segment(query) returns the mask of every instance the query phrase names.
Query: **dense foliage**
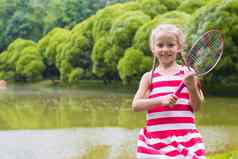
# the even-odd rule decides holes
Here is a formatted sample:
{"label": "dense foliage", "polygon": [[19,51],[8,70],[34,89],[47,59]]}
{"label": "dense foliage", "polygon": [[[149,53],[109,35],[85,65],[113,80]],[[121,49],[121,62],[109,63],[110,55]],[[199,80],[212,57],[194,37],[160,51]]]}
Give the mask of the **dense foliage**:
{"label": "dense foliage", "polygon": [[37,45],[38,44],[28,40],[18,39],[12,43],[11,44],[5,52],[1,53],[0,58],[0,77],[1,79],[10,80],[23,81],[25,82],[30,81],[41,80],[42,78],[42,74],[45,68],[42,58],[38,50]]}
{"label": "dense foliage", "polygon": [[126,2],[129,0],[0,0],[0,51],[5,50],[9,44],[18,38],[22,38],[35,41],[35,42],[45,35],[51,30],[55,27],[62,27],[71,28],[78,23],[84,20],[91,15],[95,14],[97,10],[106,6],[107,5],[111,5],[118,2]]}
{"label": "dense foliage", "polygon": [[[152,29],[157,25],[161,23],[172,23],[183,29],[187,35],[187,48],[189,48],[194,40],[200,35],[210,29],[220,29],[225,35],[225,52],[222,60],[216,68],[214,72],[210,73],[205,79],[205,83],[221,83],[238,85],[238,49],[237,45],[238,41],[238,0],[204,0],[194,1],[188,0],[184,1],[178,0],[132,0],[129,2],[112,4],[119,1],[110,1],[106,7],[96,12],[96,14],[84,20],[89,15],[95,13],[95,8],[101,8],[95,4],[103,4],[103,0],[97,3],[96,0],[85,1],[79,0],[65,0],[60,3],[57,1],[44,0],[41,5],[34,5],[33,1],[27,0],[10,0],[0,0],[1,5],[0,10],[0,14],[3,18],[0,21],[0,40],[2,40],[0,48],[6,47],[8,43],[12,42],[4,52],[0,55],[0,65],[1,77],[5,79],[19,81],[31,81],[43,78],[45,79],[58,80],[71,83],[80,79],[101,79],[107,82],[120,79],[125,83],[138,78],[145,72],[151,69],[152,61],[151,52],[149,46],[149,36]],[[13,42],[11,41],[19,36],[33,41],[29,41],[20,39]],[[35,59],[35,63],[26,65],[27,58],[32,63]],[[28,53],[33,55],[23,59]],[[40,39],[37,43],[31,42]],[[41,6],[46,6],[45,11]],[[66,27],[64,28],[58,28],[55,26]],[[36,68],[36,71],[30,68]]]}

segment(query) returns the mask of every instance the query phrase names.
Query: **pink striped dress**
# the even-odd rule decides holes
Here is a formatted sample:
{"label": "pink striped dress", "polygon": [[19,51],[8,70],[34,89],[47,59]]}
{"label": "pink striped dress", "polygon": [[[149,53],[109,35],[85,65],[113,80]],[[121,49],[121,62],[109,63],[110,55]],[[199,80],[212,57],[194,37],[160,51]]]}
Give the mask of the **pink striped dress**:
{"label": "pink striped dress", "polygon": [[[147,117],[146,126],[142,129],[140,131],[137,142],[137,158],[140,159],[205,159],[205,147],[200,134],[195,125],[195,116],[191,107],[189,104],[189,96],[187,88],[185,87],[180,94],[176,103],[176,105],[170,107],[166,106],[159,105],[147,111]],[[149,98],[152,98],[165,95],[174,92],[174,91],[182,80],[182,78],[180,75],[184,74],[184,69],[182,66],[177,73],[173,75],[164,75],[160,74],[158,69],[155,70],[152,75],[152,82],[150,86],[151,92]]]}

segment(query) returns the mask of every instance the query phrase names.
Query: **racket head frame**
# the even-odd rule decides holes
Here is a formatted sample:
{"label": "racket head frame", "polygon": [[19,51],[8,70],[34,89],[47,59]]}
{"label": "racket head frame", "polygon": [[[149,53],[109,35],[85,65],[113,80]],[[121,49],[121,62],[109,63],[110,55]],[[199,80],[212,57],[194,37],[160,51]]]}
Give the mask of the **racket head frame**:
{"label": "racket head frame", "polygon": [[[196,76],[203,76],[207,74],[212,70],[215,68],[215,67],[219,62],[223,54],[224,44],[224,39],[223,35],[220,30],[212,29],[214,30],[210,30],[206,32],[199,37],[192,46],[190,50],[189,49],[188,58],[189,56],[195,47],[196,47],[200,40],[209,34],[213,32],[215,32],[219,34],[220,40],[221,41],[220,44],[219,51],[220,49],[219,53],[220,52],[218,57],[216,61],[211,68],[204,72],[200,73],[197,73],[195,70]],[[190,68],[194,68],[191,66],[187,65],[188,70],[193,70]],[[186,62],[188,65],[188,59],[187,57]]]}

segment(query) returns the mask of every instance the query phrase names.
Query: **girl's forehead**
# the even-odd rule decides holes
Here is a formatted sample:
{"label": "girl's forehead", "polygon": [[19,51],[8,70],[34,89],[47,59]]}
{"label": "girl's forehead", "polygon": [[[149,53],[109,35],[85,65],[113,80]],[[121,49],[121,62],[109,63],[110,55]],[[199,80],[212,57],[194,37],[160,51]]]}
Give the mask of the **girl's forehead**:
{"label": "girl's forehead", "polygon": [[158,33],[156,37],[156,41],[158,42],[159,41],[177,41],[177,38],[175,34],[170,32],[168,32],[162,31]]}

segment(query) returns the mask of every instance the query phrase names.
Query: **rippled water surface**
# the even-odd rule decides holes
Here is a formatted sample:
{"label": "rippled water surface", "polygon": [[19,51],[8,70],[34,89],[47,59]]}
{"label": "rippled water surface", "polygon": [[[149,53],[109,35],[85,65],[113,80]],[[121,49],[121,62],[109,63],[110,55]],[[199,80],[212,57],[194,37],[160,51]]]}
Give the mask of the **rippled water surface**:
{"label": "rippled water surface", "polygon": [[[134,157],[134,153],[136,144],[136,138],[138,134],[139,129],[132,129],[118,128],[107,127],[103,128],[77,128],[63,129],[41,130],[29,130],[7,131],[0,131],[0,147],[1,151],[0,154],[1,158],[8,159],[53,159],[62,159],[79,158],[88,152],[91,148],[102,145],[107,146],[109,150],[105,158],[106,159],[119,159],[121,154],[127,153],[127,156]],[[228,128],[220,127],[200,127],[201,132],[204,138],[205,144],[206,142],[207,151],[211,152],[227,150],[227,146],[238,146],[238,128],[232,127]]]}
{"label": "rippled water surface", "polygon": [[[115,90],[80,89],[40,88],[24,87],[11,87],[6,90],[0,92],[0,152],[1,158],[6,159],[89,159],[91,155],[98,156],[98,159],[117,159],[124,158],[133,159],[135,153],[136,139],[140,128],[144,126],[145,116],[145,112],[137,113],[132,112],[130,107],[134,92],[132,91]],[[229,149],[238,148],[238,99],[234,97],[207,97],[201,113],[196,114],[198,127],[204,138],[208,152],[214,152],[223,151]]]}

